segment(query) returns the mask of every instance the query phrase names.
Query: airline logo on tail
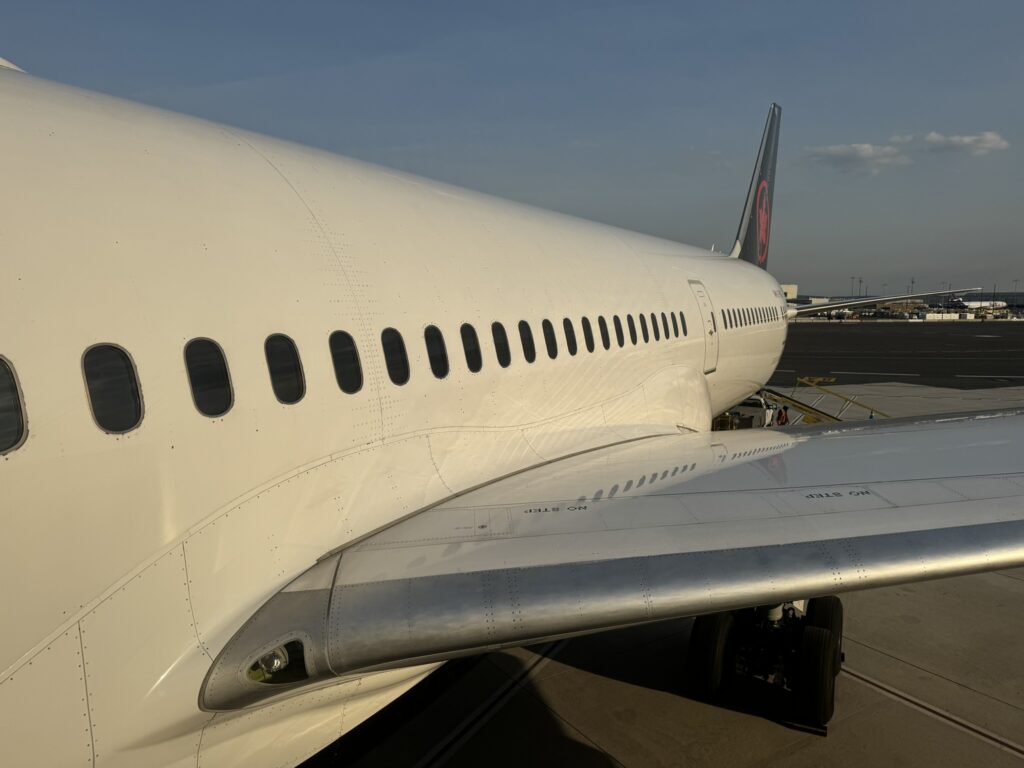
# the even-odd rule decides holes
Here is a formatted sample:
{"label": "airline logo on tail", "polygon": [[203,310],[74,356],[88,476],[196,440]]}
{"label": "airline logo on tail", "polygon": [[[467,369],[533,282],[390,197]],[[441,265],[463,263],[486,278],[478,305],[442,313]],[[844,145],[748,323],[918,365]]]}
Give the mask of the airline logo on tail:
{"label": "airline logo on tail", "polygon": [[757,262],[759,266],[765,267],[767,259],[770,231],[771,213],[770,209],[771,205],[768,184],[767,180],[762,180],[758,188],[756,201],[757,223]]}
{"label": "airline logo on tail", "polygon": [[730,256],[766,269],[771,230],[772,198],[782,109],[776,104],[771,104],[753,174],[748,191],[735,243]]}

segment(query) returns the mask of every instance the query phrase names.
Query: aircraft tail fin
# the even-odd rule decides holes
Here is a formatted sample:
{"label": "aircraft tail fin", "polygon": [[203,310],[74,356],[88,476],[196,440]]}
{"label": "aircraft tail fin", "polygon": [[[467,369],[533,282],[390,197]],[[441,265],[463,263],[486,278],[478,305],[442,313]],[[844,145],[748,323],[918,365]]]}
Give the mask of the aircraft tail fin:
{"label": "aircraft tail fin", "polygon": [[773,103],[770,109],[735,243],[729,256],[744,260],[766,269],[771,227],[772,203],[781,116],[781,106]]}

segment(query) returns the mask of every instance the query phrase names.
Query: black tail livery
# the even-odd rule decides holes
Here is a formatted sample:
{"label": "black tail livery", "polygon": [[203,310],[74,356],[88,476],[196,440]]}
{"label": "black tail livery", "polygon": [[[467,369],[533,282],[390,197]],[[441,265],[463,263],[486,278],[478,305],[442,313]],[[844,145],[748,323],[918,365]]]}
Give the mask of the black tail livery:
{"label": "black tail livery", "polygon": [[781,106],[773,103],[769,111],[745,206],[739,227],[736,242],[730,256],[744,260],[766,269],[771,230],[772,203],[781,116]]}

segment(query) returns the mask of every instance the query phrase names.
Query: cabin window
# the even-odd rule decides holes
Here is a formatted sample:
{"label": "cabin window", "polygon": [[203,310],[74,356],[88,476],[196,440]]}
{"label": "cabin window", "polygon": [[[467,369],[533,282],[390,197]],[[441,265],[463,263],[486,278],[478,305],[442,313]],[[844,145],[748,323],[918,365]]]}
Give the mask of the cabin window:
{"label": "cabin window", "polygon": [[674,313],[670,313],[674,337],[678,338],[679,334],[678,322]]}
{"label": "cabin window", "polygon": [[542,329],[548,354],[551,359],[556,359],[558,352],[557,341],[552,323],[546,319],[542,321]]}
{"label": "cabin window", "polygon": [[381,334],[381,342],[389,377],[394,384],[401,386],[407,383],[410,377],[410,366],[403,338],[395,328],[386,328]]}
{"label": "cabin window", "polygon": [[617,342],[619,347],[623,347],[625,343],[623,327],[620,319],[618,315],[614,315],[613,320]]}
{"label": "cabin window", "polygon": [[581,323],[583,330],[585,345],[588,351],[592,353],[595,349],[595,343],[592,326],[588,318],[584,316],[581,320]]}
{"label": "cabin window", "polygon": [[664,336],[667,341],[670,337],[669,326],[666,313],[662,312],[661,315],[662,324]]}
{"label": "cabin window", "polygon": [[361,389],[363,382],[360,359],[354,338],[348,333],[344,331],[334,331],[329,338],[329,344],[336,380],[340,389],[347,394],[354,394]]}
{"label": "cabin window", "polygon": [[499,322],[492,322],[492,336],[494,343],[497,359],[501,367],[505,368],[509,366],[511,361],[511,357],[510,348],[507,335],[503,325]]}
{"label": "cabin window", "polygon": [[0,357],[0,455],[18,447],[22,442],[26,433],[26,423],[19,390],[12,367],[4,358]]}
{"label": "cabin window", "polygon": [[572,322],[569,318],[563,318],[563,329],[565,336],[567,350],[571,356],[575,356],[577,353],[577,343],[575,331]]}
{"label": "cabin window", "polygon": [[424,332],[424,337],[427,354],[432,373],[439,379],[443,379],[448,375],[450,368],[447,352],[442,332],[435,325],[429,325]]}
{"label": "cabin window", "polygon": [[193,398],[196,408],[203,414],[210,417],[217,417],[226,413],[233,405],[233,396],[227,364],[223,353],[219,345],[210,339],[198,338],[189,342],[185,348],[185,360]]}
{"label": "cabin window", "polygon": [[723,325],[726,329],[730,329],[727,310],[723,309],[721,311],[723,319]]}
{"label": "cabin window", "polygon": [[471,372],[475,373],[480,371],[482,367],[482,353],[477,334],[474,327],[470,324],[466,323],[461,326],[460,332],[463,344],[465,356],[468,368]]}
{"label": "cabin window", "polygon": [[651,324],[651,328],[655,341],[660,341],[660,334],[657,317],[653,311],[650,316]]}
{"label": "cabin window", "polygon": [[683,337],[687,336],[687,327],[684,313],[681,311],[679,311],[679,318],[681,326]]}
{"label": "cabin window", "polygon": [[603,316],[599,316],[599,328],[603,346],[606,351],[611,348],[609,331],[606,320]]}
{"label": "cabin window", "polygon": [[645,315],[641,314],[639,316],[641,330],[643,339],[645,343],[648,343],[650,339],[649,331]]}
{"label": "cabin window", "polygon": [[101,344],[88,348],[83,357],[83,369],[94,419],[104,432],[123,433],[136,428],[142,420],[142,401],[137,377],[133,363],[124,349],[111,344]]}
{"label": "cabin window", "polygon": [[532,331],[527,321],[523,320],[519,322],[518,326],[524,357],[528,363],[533,363],[536,358],[536,351]]}
{"label": "cabin window", "polygon": [[305,383],[299,354],[293,339],[282,334],[275,334],[268,337],[265,342],[265,354],[274,394],[281,403],[294,404],[301,400],[305,393]]}
{"label": "cabin window", "polygon": [[[637,332],[635,322],[632,315],[628,313],[627,318],[627,325],[632,345],[637,345]],[[641,314],[641,320],[644,318]]]}

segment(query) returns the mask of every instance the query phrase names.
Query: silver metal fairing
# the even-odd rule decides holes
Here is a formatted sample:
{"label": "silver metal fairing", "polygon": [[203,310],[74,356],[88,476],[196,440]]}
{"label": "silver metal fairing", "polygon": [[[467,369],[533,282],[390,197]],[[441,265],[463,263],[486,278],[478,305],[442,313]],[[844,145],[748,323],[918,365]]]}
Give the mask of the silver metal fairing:
{"label": "silver metal fairing", "polygon": [[[317,564],[314,579],[307,574],[277,594],[246,623],[218,656],[203,686],[199,704],[206,710],[235,710],[342,676],[457,657],[499,648],[653,621],[834,593],[1024,564],[1024,520],[902,533],[706,552],[697,552],[531,567],[519,567],[352,584],[333,582],[326,588],[322,576],[334,571],[343,554]],[[307,679],[285,685],[254,682],[246,674],[256,658],[283,642],[296,639],[304,644]]]}

